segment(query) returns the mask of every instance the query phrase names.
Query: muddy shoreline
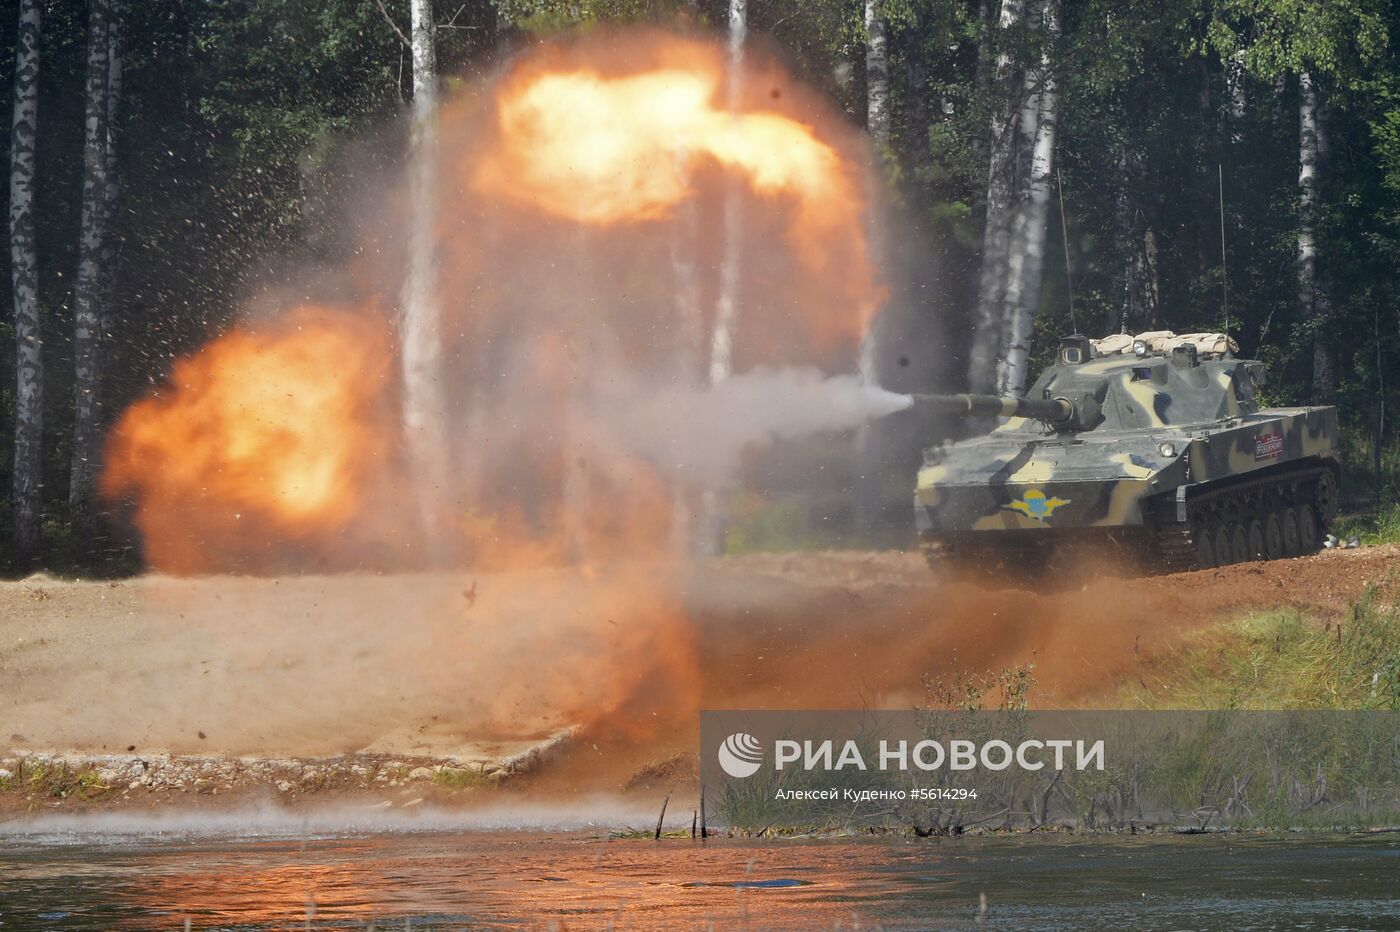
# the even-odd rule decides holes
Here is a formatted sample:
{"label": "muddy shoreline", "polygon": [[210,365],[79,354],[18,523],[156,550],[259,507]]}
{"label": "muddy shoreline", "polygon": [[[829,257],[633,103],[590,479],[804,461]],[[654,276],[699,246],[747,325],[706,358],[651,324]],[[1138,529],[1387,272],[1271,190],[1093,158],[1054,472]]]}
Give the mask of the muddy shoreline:
{"label": "muddy shoreline", "polygon": [[352,754],[321,758],[143,754],[25,753],[0,756],[0,818],[44,811],[168,807],[212,803],[215,798],[227,805],[260,799],[290,806],[309,801],[355,798],[374,800],[388,807],[457,802],[468,794],[495,789],[541,768],[567,748],[573,733],[566,731],[509,756],[480,755],[444,757],[382,754]]}

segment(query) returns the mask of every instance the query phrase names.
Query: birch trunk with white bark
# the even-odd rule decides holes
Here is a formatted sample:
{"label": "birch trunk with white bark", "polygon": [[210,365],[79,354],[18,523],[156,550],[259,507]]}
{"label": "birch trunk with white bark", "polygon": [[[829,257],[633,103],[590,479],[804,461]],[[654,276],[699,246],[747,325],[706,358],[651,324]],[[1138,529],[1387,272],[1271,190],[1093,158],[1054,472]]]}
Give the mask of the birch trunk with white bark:
{"label": "birch trunk with white bark", "polygon": [[998,389],[1001,394],[1020,396],[1024,394],[1029,380],[1028,364],[1032,332],[1042,284],[1057,123],[1057,96],[1053,57],[1054,41],[1058,35],[1056,0],[1046,0],[1042,12],[1043,45],[1037,80],[1039,90],[1036,96],[1034,141],[1032,146],[1026,196],[1020,206],[1019,241],[1015,244],[1016,264],[1008,289],[1005,312],[1009,322],[1004,368]]}
{"label": "birch trunk with white bark", "polygon": [[[874,158],[867,180],[868,187],[867,250],[878,277],[883,280],[888,256],[883,217],[881,210],[885,160],[889,155],[892,137],[887,25],[878,0],[864,0],[864,23],[866,34],[865,65],[867,101],[867,126]],[[857,471],[855,516],[858,529],[865,532],[873,527],[880,508],[880,484],[877,478],[883,470],[879,458],[878,427],[866,422],[855,431],[855,447]],[[857,373],[861,384],[876,385],[879,380],[880,307],[875,307],[865,322],[857,357]]]}
{"label": "birch trunk with white bark", "polygon": [[[725,194],[723,209],[724,238],[719,287],[713,326],[709,367],[709,380],[712,385],[724,381],[732,374],[734,330],[737,324],[743,218],[740,192],[731,180]],[[727,102],[732,111],[740,106],[742,94],[742,72],[747,26],[747,0],[729,0],[729,60],[726,86]]]}
{"label": "birch trunk with white bark", "polygon": [[866,56],[867,106],[867,125],[878,155],[882,157],[889,146],[891,137],[891,125],[889,103],[890,90],[887,33],[887,24],[880,11],[878,0],[865,0],[864,19],[867,36]]}
{"label": "birch trunk with white bark", "polygon": [[1012,335],[1015,315],[1022,298],[1027,254],[1026,249],[1030,211],[1029,163],[1037,133],[1040,103],[1037,71],[1028,68],[1023,77],[1021,98],[1022,104],[1014,142],[1016,168],[1008,221],[1009,233],[1006,256],[996,315],[999,325],[992,391],[999,394],[1007,393]]}
{"label": "birch trunk with white bark", "polygon": [[1244,50],[1240,49],[1233,53],[1225,64],[1225,75],[1229,100],[1230,125],[1229,130],[1231,142],[1237,144],[1242,141],[1247,102],[1245,83],[1246,71]]}
{"label": "birch trunk with white bark", "polygon": [[441,371],[440,316],[437,291],[436,216],[436,119],[437,75],[432,0],[410,0],[410,34],[413,93],[410,128],[407,269],[402,295],[400,329],[402,375],[404,384],[404,431],[415,477],[422,523],[430,546],[435,540],[439,507],[446,492],[447,475],[445,413]]}
{"label": "birch trunk with white bark", "polygon": [[22,568],[32,562],[39,543],[41,496],[41,467],[43,396],[40,311],[38,297],[38,267],[33,208],[36,165],[39,66],[42,25],[39,0],[19,0],[11,142],[9,228],[16,349],[16,400],[13,487],[14,543],[17,561]]}
{"label": "birch trunk with white bark", "polygon": [[103,321],[101,301],[104,290],[101,262],[104,247],[108,156],[107,145],[109,71],[108,0],[92,0],[89,4],[84,133],[84,161],[80,225],[79,262],[74,297],[74,418],[70,469],[69,502],[77,528],[89,532],[92,524],[91,508],[98,457],[98,427],[101,379],[99,345]]}
{"label": "birch trunk with white bark", "polygon": [[1305,70],[1299,74],[1300,89],[1299,110],[1299,204],[1300,214],[1297,238],[1297,268],[1301,319],[1308,325],[1313,337],[1313,393],[1315,400],[1328,401],[1334,396],[1336,385],[1336,366],[1328,329],[1332,313],[1331,302],[1320,280],[1317,268],[1316,220],[1319,202],[1318,193],[1319,154],[1322,147],[1317,90],[1310,72]]}
{"label": "birch trunk with white bark", "polygon": [[[881,270],[886,258],[883,224],[879,211],[882,172],[881,167],[891,144],[892,129],[889,102],[890,87],[886,21],[880,12],[878,0],[865,0],[864,21],[867,37],[866,53],[867,125],[875,155],[875,164],[871,176],[870,217],[868,243],[871,260]],[[863,384],[877,383],[877,351],[878,347],[877,316],[867,322],[858,353],[858,375]],[[863,430],[860,434],[863,443],[866,438]]]}
{"label": "birch trunk with white bark", "polygon": [[[723,242],[719,284],[711,335],[708,374],[710,386],[716,385],[728,379],[733,373],[734,336],[738,321],[743,227],[743,208],[739,190],[732,180],[727,182],[723,206]],[[727,102],[731,111],[736,111],[742,102],[742,73],[747,27],[747,0],[729,0],[728,69],[726,88]],[[727,519],[723,490],[706,489],[701,494],[700,516],[697,548],[703,556],[722,552]]]}
{"label": "birch trunk with white bark", "polygon": [[993,388],[1002,350],[1004,327],[1002,312],[1012,245],[1013,207],[1018,149],[1019,114],[1022,109],[1008,35],[1021,21],[1024,0],[1001,0],[997,32],[999,46],[994,81],[1001,96],[1001,105],[993,117],[990,128],[988,186],[978,301],[969,364],[969,384],[974,391],[988,391]]}
{"label": "birch trunk with white bark", "polygon": [[115,217],[117,200],[120,188],[120,177],[117,170],[116,143],[117,120],[123,94],[123,72],[125,41],[120,0],[108,0],[108,70],[106,135],[105,142],[106,182],[102,207],[104,236],[101,254],[101,267],[103,271],[102,312],[101,331],[104,338],[111,333],[113,283],[117,246]]}

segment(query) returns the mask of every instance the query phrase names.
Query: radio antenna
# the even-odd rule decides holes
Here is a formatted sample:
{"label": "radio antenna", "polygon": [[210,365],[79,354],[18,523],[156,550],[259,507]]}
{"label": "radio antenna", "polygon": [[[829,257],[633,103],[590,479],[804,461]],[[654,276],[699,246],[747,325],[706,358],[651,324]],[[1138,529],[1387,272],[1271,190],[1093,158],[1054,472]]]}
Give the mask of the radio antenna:
{"label": "radio antenna", "polygon": [[1225,223],[1225,205],[1223,189],[1223,166],[1218,162],[1218,184],[1221,254],[1222,292],[1222,329],[1228,346],[1229,317],[1228,304],[1228,284]]}
{"label": "radio antenna", "polygon": [[1062,176],[1058,168],[1056,174],[1062,230],[1062,242],[1063,246],[1066,272],[1066,282],[1069,310],[1073,332],[1079,334],[1074,307],[1071,266],[1067,232],[1067,224],[1064,198]]}

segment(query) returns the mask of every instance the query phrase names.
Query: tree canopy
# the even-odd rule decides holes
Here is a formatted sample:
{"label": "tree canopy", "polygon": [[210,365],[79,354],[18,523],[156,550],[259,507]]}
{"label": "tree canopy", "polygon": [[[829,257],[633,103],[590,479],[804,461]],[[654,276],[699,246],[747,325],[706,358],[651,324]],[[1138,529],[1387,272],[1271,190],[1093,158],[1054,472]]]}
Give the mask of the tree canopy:
{"label": "tree canopy", "polygon": [[[1028,24],[997,31],[1000,0],[879,0],[873,9],[887,27],[892,135],[881,169],[892,214],[891,305],[904,320],[937,317],[939,365],[893,372],[896,350],[883,365],[902,388],[960,388],[969,341],[986,208],[989,126],[1000,101],[987,73],[1000,54],[1023,63],[1052,61],[1061,99],[1045,276],[1036,303],[1033,356],[1037,361],[1073,324],[1092,335],[1120,328],[1208,329],[1227,319],[1243,350],[1272,364],[1271,399],[1307,400],[1314,392],[1311,344],[1323,340],[1337,358],[1337,394],[1345,422],[1369,435],[1378,406],[1400,411],[1400,6],[1377,0],[1061,0],[1055,35]],[[112,225],[111,336],[105,345],[107,414],[169,374],[171,360],[218,331],[270,272],[288,263],[334,265],[353,245],[336,223],[360,173],[400,157],[410,78],[404,40],[409,0],[253,0],[196,4],[155,0],[121,5],[126,47],[125,91],[112,128],[120,183]],[[85,5],[43,0],[36,213],[47,401],[44,497],[54,546],[61,549],[72,375],[73,309],[83,162]],[[540,34],[636,21],[718,33],[727,19],[719,0],[438,0],[438,59],[449,84],[475,82]],[[854,0],[749,0],[749,30],[860,124],[865,120],[865,8]],[[1320,146],[1316,202],[1307,219],[1315,228],[1318,276],[1333,308],[1324,322],[1306,318],[1298,301],[1300,76],[1306,75],[1318,94]],[[0,434],[12,450],[15,353],[0,353]],[[0,21],[0,47],[15,47],[16,21]],[[0,341],[11,346],[15,334],[8,314],[0,324]],[[13,56],[6,56],[0,86],[13,88]],[[0,120],[0,149],[10,152],[10,123]],[[0,487],[9,488],[9,456],[0,457]]]}

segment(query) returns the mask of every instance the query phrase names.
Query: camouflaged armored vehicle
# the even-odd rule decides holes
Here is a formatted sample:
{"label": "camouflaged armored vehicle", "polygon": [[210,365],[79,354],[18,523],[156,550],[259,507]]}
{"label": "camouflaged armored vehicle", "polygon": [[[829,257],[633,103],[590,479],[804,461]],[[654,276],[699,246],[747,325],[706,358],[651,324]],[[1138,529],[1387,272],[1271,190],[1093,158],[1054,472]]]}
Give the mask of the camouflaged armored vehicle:
{"label": "camouflaged armored vehicle", "polygon": [[1255,393],[1266,377],[1262,362],[1234,358],[1235,344],[1224,334],[1176,334],[1162,331],[1094,340],[1075,335],[1061,342],[1055,363],[1041,374],[1024,400],[972,395],[919,396],[921,407],[951,414],[1008,418],[985,435],[926,449],[915,496],[916,524],[933,565],[951,561],[985,570],[1025,566],[1085,541],[1147,553],[1150,564],[1179,569],[1306,554],[1318,549],[1334,513],[1339,472],[1337,413],[1333,407],[1260,408]]}

